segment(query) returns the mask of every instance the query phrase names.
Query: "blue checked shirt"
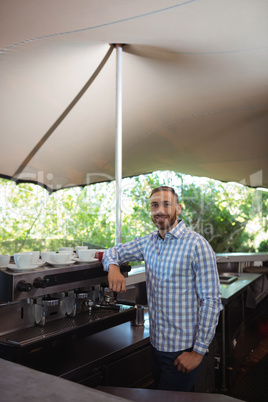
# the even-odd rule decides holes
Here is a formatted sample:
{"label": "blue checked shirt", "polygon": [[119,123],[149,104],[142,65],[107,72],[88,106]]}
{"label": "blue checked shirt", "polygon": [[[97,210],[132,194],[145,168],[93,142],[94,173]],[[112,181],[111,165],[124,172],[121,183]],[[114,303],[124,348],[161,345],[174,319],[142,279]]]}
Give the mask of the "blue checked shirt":
{"label": "blue checked shirt", "polygon": [[146,280],[150,327],[150,342],[158,351],[172,352],[184,350],[192,347],[198,353],[205,354],[213,338],[222,306],[220,292],[220,286],[217,269],[215,255],[209,243],[200,235],[187,228],[181,219],[176,227],[166,233],[164,241],[159,235],[157,230],[148,235],[124,244],[119,244],[105,252],[103,260],[104,269],[108,271],[110,264],[118,265],[123,262],[138,261],[145,261]]}

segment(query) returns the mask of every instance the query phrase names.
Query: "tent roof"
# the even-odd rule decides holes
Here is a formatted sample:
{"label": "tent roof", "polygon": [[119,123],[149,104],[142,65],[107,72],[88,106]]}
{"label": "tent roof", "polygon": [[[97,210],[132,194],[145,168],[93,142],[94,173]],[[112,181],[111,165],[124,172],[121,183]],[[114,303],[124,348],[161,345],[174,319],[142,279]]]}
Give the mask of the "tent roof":
{"label": "tent roof", "polygon": [[[234,181],[255,187],[268,187],[267,119],[268,99],[268,26],[267,22],[268,4],[266,0],[243,1],[219,0],[188,1],[154,0],[127,2],[123,0],[55,0],[48,2],[37,0],[12,1],[3,0],[1,4],[0,23],[0,93],[1,127],[0,174],[11,179],[23,161],[70,103],[94,72],[112,43],[123,43],[123,178],[157,170],[170,170],[227,181]],[[116,61],[114,52],[84,95],[29,162],[19,176],[21,180],[38,182],[52,191],[65,187],[115,179],[115,113]]]}

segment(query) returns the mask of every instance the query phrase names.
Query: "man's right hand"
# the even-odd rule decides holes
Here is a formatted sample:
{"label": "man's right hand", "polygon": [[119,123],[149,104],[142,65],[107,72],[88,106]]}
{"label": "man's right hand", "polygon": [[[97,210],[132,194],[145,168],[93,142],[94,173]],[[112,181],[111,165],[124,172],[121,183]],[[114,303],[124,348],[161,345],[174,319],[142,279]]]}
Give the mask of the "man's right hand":
{"label": "man's right hand", "polygon": [[109,288],[111,290],[118,293],[121,293],[126,291],[126,282],[125,277],[121,274],[120,269],[117,265],[110,265],[109,268],[108,276]]}

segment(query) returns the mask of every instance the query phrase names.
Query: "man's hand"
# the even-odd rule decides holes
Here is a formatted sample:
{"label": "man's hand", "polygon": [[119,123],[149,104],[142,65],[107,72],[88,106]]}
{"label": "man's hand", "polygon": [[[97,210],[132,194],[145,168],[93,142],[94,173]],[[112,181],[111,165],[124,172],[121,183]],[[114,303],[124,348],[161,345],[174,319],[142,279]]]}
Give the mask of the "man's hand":
{"label": "man's hand", "polygon": [[184,373],[188,373],[197,367],[202,362],[203,356],[203,355],[193,351],[189,352],[184,352],[175,359],[174,364],[176,367],[177,365],[177,370],[182,372]]}
{"label": "man's hand", "polygon": [[126,282],[125,277],[121,274],[120,269],[117,265],[110,265],[109,268],[108,279],[109,285],[109,289],[115,292],[121,293],[126,291]]}

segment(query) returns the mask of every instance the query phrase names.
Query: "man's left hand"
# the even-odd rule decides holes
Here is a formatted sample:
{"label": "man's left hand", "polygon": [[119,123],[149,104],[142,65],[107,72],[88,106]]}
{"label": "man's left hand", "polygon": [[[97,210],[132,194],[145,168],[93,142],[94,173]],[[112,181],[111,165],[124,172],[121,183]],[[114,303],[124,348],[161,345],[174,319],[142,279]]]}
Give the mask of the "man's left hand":
{"label": "man's left hand", "polygon": [[202,361],[203,357],[203,355],[193,351],[190,352],[184,352],[175,359],[174,364],[176,366],[178,371],[180,371],[184,373],[188,373],[194,369],[199,366],[199,365]]}

